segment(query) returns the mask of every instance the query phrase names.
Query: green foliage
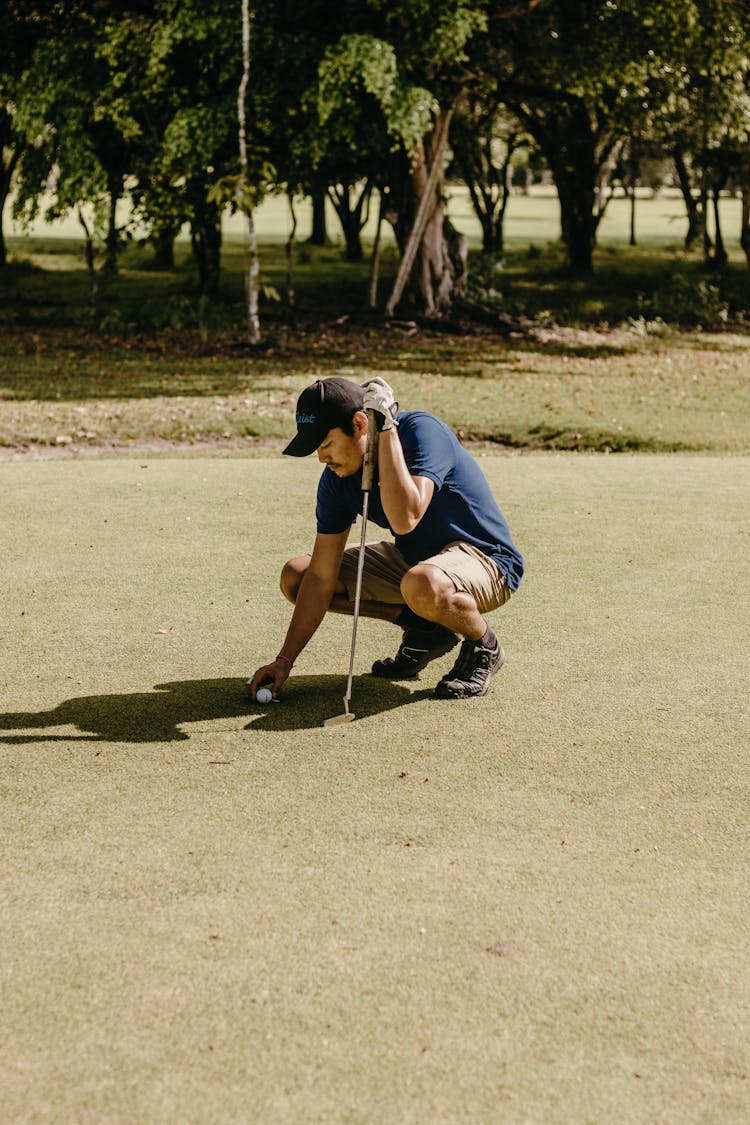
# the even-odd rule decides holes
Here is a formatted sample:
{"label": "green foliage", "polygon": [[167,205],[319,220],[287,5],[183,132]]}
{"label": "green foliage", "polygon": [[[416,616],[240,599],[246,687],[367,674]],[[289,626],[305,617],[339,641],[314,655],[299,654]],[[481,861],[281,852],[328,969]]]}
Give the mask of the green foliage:
{"label": "green foliage", "polygon": [[421,87],[404,86],[400,80],[396,52],[392,44],[366,35],[344,35],[336,46],[326,50],[319,68],[318,102],[320,121],[324,125],[336,114],[338,128],[348,134],[347,139],[353,148],[356,143],[357,115],[352,113],[356,103],[356,91],[358,86],[375,100],[385,119],[388,132],[403,143],[408,151],[412,151],[423,137],[429,126],[433,104],[429,91]]}
{"label": "green foliage", "polygon": [[122,195],[131,199],[130,213],[163,246],[188,222],[198,246],[209,249],[207,269],[219,269],[219,209],[257,207],[267,191],[300,189],[306,193],[341,184],[343,195],[388,186],[395,212],[406,197],[407,152],[414,153],[429,134],[436,113],[467,102],[492,115],[499,101],[517,112],[554,172],[560,195],[564,243],[582,248],[580,265],[589,263],[613,165],[626,144],[681,145],[697,182],[719,186],[738,170],[750,123],[747,5],[740,0],[548,0],[535,6],[503,0],[346,0],[339,3],[255,0],[251,33],[251,76],[247,99],[249,164],[243,183],[238,178],[237,91],[241,70],[239,5],[232,0],[152,0],[123,6],[108,0],[24,4],[10,0],[0,10],[0,189],[14,168],[17,214],[31,220],[44,207],[50,218],[75,212],[81,203],[94,218],[93,236],[110,250],[131,231],[116,229],[114,204]]}
{"label": "green foliage", "polygon": [[[740,58],[747,34],[731,20],[730,5],[718,0],[663,4],[660,0],[597,0],[592,4],[579,0],[552,0],[536,8],[529,17],[512,20],[497,31],[495,46],[501,97],[515,110],[546,155],[560,193],[563,231],[572,264],[589,265],[612,165],[625,141],[653,136],[670,121],[687,127],[691,119],[701,123],[691,142],[695,152],[698,136],[725,135],[741,100],[747,61]],[[704,70],[711,91],[699,109],[695,74]],[[718,55],[711,54],[719,41]]]}
{"label": "green foliage", "polygon": [[695,153],[717,148],[727,137],[739,141],[747,136],[750,125],[750,98],[747,87],[750,63],[747,47],[750,22],[738,19],[739,7],[729,0],[691,0],[684,5],[668,6],[662,10],[651,58],[649,87],[650,99],[649,127],[657,137],[668,141],[677,139],[690,146]]}
{"label": "green foliage", "polygon": [[704,278],[696,278],[677,273],[670,280],[668,284],[655,292],[652,306],[656,314],[665,320],[688,326],[697,326],[709,329],[721,327],[728,319],[728,304],[721,291],[721,287],[716,283]]}
{"label": "green foliage", "polygon": [[426,44],[425,53],[435,70],[449,70],[468,62],[470,57],[469,46],[474,36],[487,30],[487,14],[475,3],[466,3],[460,2],[446,10],[440,10],[434,24],[434,29]]}
{"label": "green foliage", "polygon": [[121,14],[119,19],[97,17],[97,13],[80,12],[77,19],[60,17],[54,33],[39,43],[24,79],[23,94],[18,107],[18,123],[30,143],[17,180],[16,213],[24,219],[33,218],[45,198],[50,219],[85,206],[86,211],[94,213],[93,234],[100,239],[107,235],[113,257],[117,239],[128,232],[114,228],[113,212],[116,201],[124,192],[124,176],[136,169],[144,133],[137,117],[142,105],[142,71],[147,48],[149,23],[144,17]]}

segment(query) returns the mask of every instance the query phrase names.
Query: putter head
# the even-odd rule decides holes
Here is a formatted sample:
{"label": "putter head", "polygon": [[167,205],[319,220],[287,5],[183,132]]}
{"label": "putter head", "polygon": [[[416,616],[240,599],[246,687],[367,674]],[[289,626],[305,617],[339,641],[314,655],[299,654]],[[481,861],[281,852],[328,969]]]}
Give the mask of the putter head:
{"label": "putter head", "polygon": [[328,728],[347,723],[355,719],[355,715],[352,713],[346,713],[324,720],[323,726]]}
{"label": "putter head", "polygon": [[343,714],[324,720],[323,725],[325,727],[329,727],[338,726],[351,721],[355,720],[355,715],[349,711],[348,698],[344,698],[345,711]]}

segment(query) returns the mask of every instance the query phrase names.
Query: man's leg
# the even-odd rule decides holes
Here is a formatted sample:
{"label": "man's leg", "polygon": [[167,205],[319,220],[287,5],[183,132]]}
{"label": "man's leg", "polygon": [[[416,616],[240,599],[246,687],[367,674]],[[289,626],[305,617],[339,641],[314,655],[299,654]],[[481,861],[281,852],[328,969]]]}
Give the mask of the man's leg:
{"label": "man's leg", "polygon": [[502,605],[509,595],[506,583],[493,562],[465,544],[455,544],[433,559],[411,568],[404,576],[401,587],[405,600],[412,610],[424,618],[461,635],[464,640],[454,667],[438,683],[435,694],[438,698],[453,699],[484,695],[489,689],[491,678],[505,662],[502,646],[480,611]]}
{"label": "man's leg", "polygon": [[[431,661],[445,654],[458,644],[458,638],[454,632],[420,616],[407,606],[401,591],[401,582],[409,567],[393,544],[386,542],[366,545],[360,611],[361,616],[397,624],[403,631],[402,641],[395,656],[376,661],[372,669],[374,675],[393,679],[412,678]],[[353,597],[357,570],[358,548],[349,548],[345,553],[330,611],[352,615],[354,606]],[[295,602],[302,579],[309,565],[310,555],[302,555],[288,561],[283,568],[280,585],[284,595],[291,603]]]}
{"label": "man's leg", "polygon": [[442,570],[432,563],[421,563],[409,570],[402,579],[401,588],[405,600],[411,609],[426,620],[436,622],[468,639],[479,640],[487,630],[487,623],[481,615],[474,596],[462,589],[457,589],[452,579]]}
{"label": "man's leg", "polygon": [[[289,560],[283,567],[280,582],[280,588],[285,597],[294,605],[296,600],[301,582],[309,566],[311,556],[307,554]],[[360,597],[360,615],[394,623],[405,608],[400,602],[390,603]],[[354,602],[342,580],[339,579],[329,608],[331,612],[353,615],[354,609]]]}

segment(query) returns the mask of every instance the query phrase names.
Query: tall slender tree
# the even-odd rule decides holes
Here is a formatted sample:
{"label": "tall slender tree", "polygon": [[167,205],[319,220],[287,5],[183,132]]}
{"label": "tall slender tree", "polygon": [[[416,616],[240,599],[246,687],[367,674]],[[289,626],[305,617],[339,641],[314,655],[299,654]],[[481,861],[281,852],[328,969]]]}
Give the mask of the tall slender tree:
{"label": "tall slender tree", "polygon": [[258,286],[259,264],[253,201],[249,176],[249,165],[247,143],[246,103],[251,67],[251,54],[250,31],[251,21],[249,0],[241,0],[242,48],[242,73],[238,91],[237,113],[238,117],[238,142],[240,162],[240,173],[237,184],[237,195],[238,209],[245,215],[247,230],[246,296],[249,340],[254,345],[259,344],[261,338],[258,308]]}
{"label": "tall slender tree", "polygon": [[0,6],[0,268],[7,264],[7,252],[3,221],[15,174],[22,164],[25,154],[41,143],[43,136],[35,132],[20,109],[26,100],[29,75],[33,72],[33,61],[38,45],[50,35],[56,23],[55,5],[45,0],[5,0]]}

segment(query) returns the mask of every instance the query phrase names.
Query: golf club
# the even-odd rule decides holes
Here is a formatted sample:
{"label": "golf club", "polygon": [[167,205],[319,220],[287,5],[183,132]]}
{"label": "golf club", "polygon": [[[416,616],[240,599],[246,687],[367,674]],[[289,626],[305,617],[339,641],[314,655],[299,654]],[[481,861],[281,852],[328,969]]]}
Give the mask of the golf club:
{"label": "golf club", "polygon": [[373,483],[377,459],[377,440],[378,434],[374,411],[367,410],[368,428],[362,475],[362,524],[358,560],[353,616],[352,637],[347,685],[344,697],[344,713],[323,721],[323,727],[332,727],[355,720],[355,715],[349,710],[352,688],[353,668],[360,603],[370,491]]}

